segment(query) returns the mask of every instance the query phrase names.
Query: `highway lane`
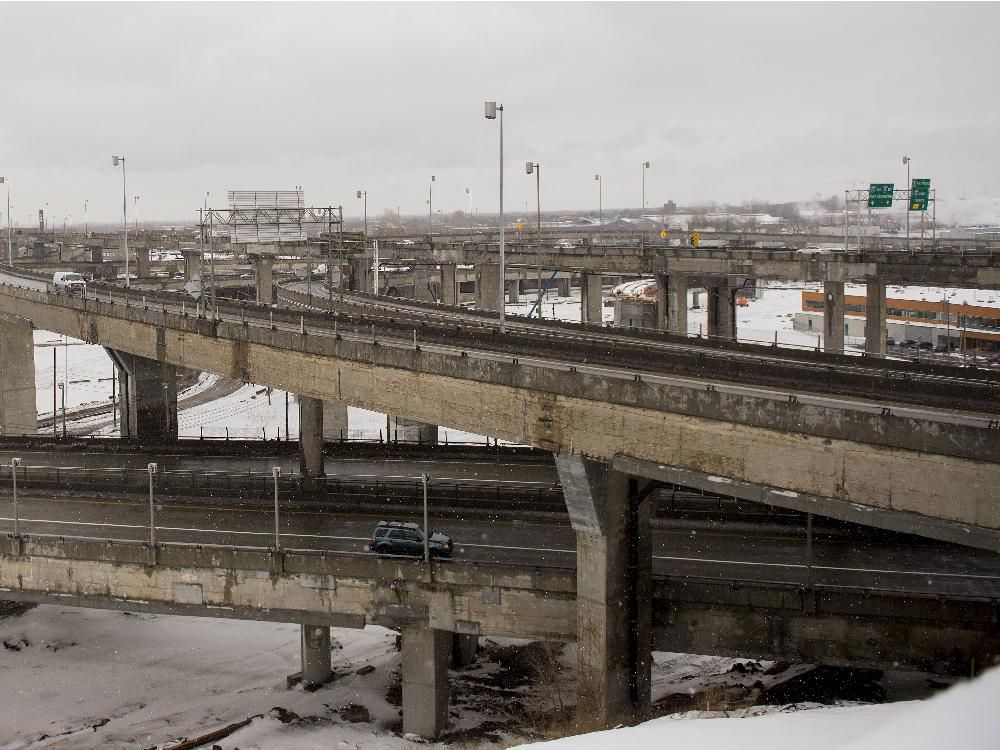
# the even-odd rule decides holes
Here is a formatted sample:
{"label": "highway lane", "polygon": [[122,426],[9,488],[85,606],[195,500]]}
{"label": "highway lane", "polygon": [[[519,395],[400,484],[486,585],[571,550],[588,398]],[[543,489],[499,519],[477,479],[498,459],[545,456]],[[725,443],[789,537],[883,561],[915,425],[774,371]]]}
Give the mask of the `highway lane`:
{"label": "highway lane", "polygon": [[[418,480],[422,473],[428,473],[435,481],[477,482],[492,485],[498,483],[525,485],[556,486],[559,482],[554,464],[535,461],[520,461],[515,457],[504,456],[494,460],[450,458],[444,459],[394,458],[326,458],[325,468],[328,478],[387,480],[392,479]],[[172,455],[168,453],[104,453],[79,451],[69,454],[57,452],[2,449],[0,453],[0,463],[9,466],[11,457],[22,458],[21,473],[36,468],[61,468],[70,477],[75,469],[106,470],[110,473],[123,469],[146,472],[148,462],[156,462],[161,472],[186,472],[243,475],[250,473],[270,475],[273,466],[280,467],[283,476],[299,475],[300,468],[298,456],[249,457]]]}
{"label": "highway lane", "polygon": [[[1000,554],[961,547],[893,537],[880,541],[839,536],[816,535],[809,560],[804,529],[756,532],[732,531],[722,528],[711,531],[659,527],[653,530],[653,574],[749,582],[773,582],[905,592],[947,596],[1000,598]],[[511,519],[506,511],[493,520],[435,519],[431,509],[431,528],[450,534],[456,541],[456,562],[492,562],[529,566],[575,567],[575,534],[567,522],[525,522]],[[89,497],[61,498],[25,497],[18,501],[21,534],[148,540],[148,503],[130,500],[112,501]],[[260,507],[159,503],[156,507],[157,543],[189,543],[249,547],[274,547],[274,519],[272,510]],[[386,516],[336,513],[323,509],[297,509],[281,512],[281,545],[285,548],[363,554],[375,523]],[[0,497],[0,532],[13,530],[12,498]]]}

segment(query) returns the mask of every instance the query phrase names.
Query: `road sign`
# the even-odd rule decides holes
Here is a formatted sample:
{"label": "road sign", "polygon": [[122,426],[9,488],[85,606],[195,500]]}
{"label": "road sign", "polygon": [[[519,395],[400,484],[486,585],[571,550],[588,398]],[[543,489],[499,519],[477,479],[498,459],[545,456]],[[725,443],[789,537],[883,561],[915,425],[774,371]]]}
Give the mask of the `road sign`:
{"label": "road sign", "polygon": [[193,279],[185,284],[184,288],[186,292],[196,300],[202,296],[202,287],[200,279]]}
{"label": "road sign", "polygon": [[869,188],[868,205],[869,208],[888,208],[892,207],[894,183],[872,183]]}
{"label": "road sign", "polygon": [[661,239],[666,239],[667,237],[667,232],[665,229],[661,229],[659,235]]}
{"label": "road sign", "polygon": [[698,247],[700,243],[700,237],[698,232],[693,232],[691,236],[691,243],[693,247]]}
{"label": "road sign", "polygon": [[911,185],[909,210],[914,211],[925,211],[928,207],[930,192],[930,179],[922,178],[913,178]]}
{"label": "road sign", "polygon": [[523,229],[523,224],[521,223],[517,223],[516,227],[519,232]]}

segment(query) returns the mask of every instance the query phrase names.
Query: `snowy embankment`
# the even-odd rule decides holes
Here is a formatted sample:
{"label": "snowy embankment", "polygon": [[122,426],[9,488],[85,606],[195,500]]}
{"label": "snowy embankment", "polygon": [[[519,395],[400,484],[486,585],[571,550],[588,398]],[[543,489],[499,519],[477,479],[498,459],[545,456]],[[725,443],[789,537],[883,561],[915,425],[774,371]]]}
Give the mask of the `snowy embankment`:
{"label": "snowy embankment", "polygon": [[624,747],[649,748],[696,748],[700,750],[844,750],[886,750],[893,748],[908,750],[997,750],[1000,746],[1000,714],[995,710],[1000,694],[1000,668],[995,668],[973,681],[955,686],[929,700],[890,704],[822,708],[800,711],[796,706],[756,708],[731,713],[725,718],[697,719],[704,714],[692,712],[664,717],[640,725],[529,745],[534,750],[600,750]]}

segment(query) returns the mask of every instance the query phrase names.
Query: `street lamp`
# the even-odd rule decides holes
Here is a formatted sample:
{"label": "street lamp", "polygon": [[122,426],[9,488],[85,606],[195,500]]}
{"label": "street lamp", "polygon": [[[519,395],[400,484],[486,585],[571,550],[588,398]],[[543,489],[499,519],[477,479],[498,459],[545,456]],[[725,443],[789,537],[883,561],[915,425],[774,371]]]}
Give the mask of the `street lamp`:
{"label": "street lamp", "polygon": [[473,211],[473,201],[471,188],[467,187],[466,186],[465,191],[469,198],[469,204],[468,217],[470,226],[473,226],[473,221],[472,217]]}
{"label": "street lamp", "polygon": [[62,437],[66,438],[67,434],[66,415],[65,388],[65,383],[60,381],[57,385],[61,399],[62,423]]}
{"label": "street lamp", "polygon": [[[13,267],[12,237],[11,228],[10,201],[9,182],[7,185],[7,218],[8,228],[7,226],[8,264]],[[0,184],[4,184],[6,181],[4,177],[0,176]]]}
{"label": "street lamp", "polygon": [[432,202],[433,184],[436,179],[434,175],[431,175],[429,181],[428,215],[429,219],[429,235],[432,235],[433,230],[432,217]]}
{"label": "street lamp", "polygon": [[151,548],[155,548],[155,521],[154,498],[154,476],[158,470],[158,463],[147,463],[147,469],[149,477],[148,491],[148,500],[150,524],[150,544]]}
{"label": "street lamp", "polygon": [[17,501],[17,487],[16,472],[21,463],[21,458],[17,457],[12,457],[10,463],[12,476],[13,496],[14,530],[14,536],[19,538],[19,517]]}
{"label": "street lamp", "polygon": [[907,194],[906,217],[906,249],[908,252],[910,245],[909,217],[910,201],[910,191],[911,187],[910,178],[910,162],[911,160],[909,156],[904,155],[902,158],[902,162],[907,168],[907,179],[906,186]]}
{"label": "street lamp", "polygon": [[138,208],[138,201],[141,196],[135,195],[134,198],[134,226],[137,232],[140,225],[139,219]]}
{"label": "street lamp", "polygon": [[603,222],[602,215],[603,211],[602,206],[602,176],[599,174],[595,174],[594,178],[598,183],[599,191],[599,227]]}
{"label": "street lamp", "polygon": [[640,246],[644,251],[644,240],[645,236],[644,219],[644,212],[646,207],[645,190],[645,172],[650,166],[650,161],[645,161],[641,163],[642,183],[642,202],[640,214]]}
{"label": "street lamp", "polygon": [[538,280],[537,281],[537,301],[536,306],[538,317],[541,318],[542,314],[542,279],[541,256],[541,230],[540,207],[540,164],[529,161],[526,164],[526,173],[529,175],[534,174],[536,178],[536,256]]}
{"label": "street lamp", "polygon": [[496,119],[499,110],[499,278],[499,296],[500,334],[505,333],[505,304],[506,300],[505,287],[505,249],[504,226],[503,199],[503,104],[498,105],[495,101],[486,101],[485,106],[485,118],[491,120]]}
{"label": "street lamp", "polygon": [[367,212],[367,192],[364,190],[357,190],[356,193],[357,198],[363,200],[363,250],[366,264],[368,259],[368,252],[367,243],[368,235]]}
{"label": "street lamp", "polygon": [[89,202],[86,198],[85,201],[85,238],[89,236],[89,221],[88,206]]}
{"label": "street lamp", "polygon": [[113,166],[117,167],[120,164],[122,168],[123,182],[123,210],[124,232],[125,278],[125,284],[126,288],[130,287],[129,255],[128,250],[127,215],[126,171],[125,157],[113,155],[112,160]]}

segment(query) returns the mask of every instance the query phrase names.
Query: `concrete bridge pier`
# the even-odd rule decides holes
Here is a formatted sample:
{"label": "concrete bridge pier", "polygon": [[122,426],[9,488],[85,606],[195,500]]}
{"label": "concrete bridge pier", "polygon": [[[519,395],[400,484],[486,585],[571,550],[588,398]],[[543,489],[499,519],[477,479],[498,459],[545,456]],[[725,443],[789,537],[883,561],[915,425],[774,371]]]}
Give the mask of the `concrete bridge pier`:
{"label": "concrete bridge pier", "polygon": [[31,435],[37,432],[36,388],[34,358],[33,329],[31,321],[8,315],[0,315],[0,435]]}
{"label": "concrete bridge pier", "polygon": [[390,415],[388,421],[389,435],[388,440],[395,441],[413,443],[424,445],[436,445],[438,441],[438,433],[439,429],[437,425],[405,419],[401,417]]}
{"label": "concrete bridge pier", "polygon": [[339,441],[347,438],[349,426],[348,407],[340,402],[323,400],[323,415],[322,432],[324,441]]}
{"label": "concrete bridge pier", "polygon": [[118,371],[119,396],[121,413],[120,423],[120,433],[123,438],[136,438],[172,441],[178,438],[176,367],[167,363],[112,349],[107,350]]}
{"label": "concrete bridge pier", "polygon": [[581,322],[597,325],[603,325],[602,275],[583,273],[581,277]]}
{"label": "concrete bridge pier", "polygon": [[303,685],[307,687],[316,687],[329,682],[332,677],[332,672],[330,627],[321,625],[301,624],[301,676]]}
{"label": "concrete bridge pier", "polygon": [[256,302],[269,305],[273,303],[273,291],[274,287],[273,278],[273,269],[274,257],[270,255],[251,255],[250,258],[254,270],[256,293]]}
{"label": "concrete bridge pier", "polygon": [[499,287],[500,283],[499,274],[499,265],[489,264],[476,267],[476,308],[482,310],[499,311]]}
{"label": "concrete bridge pier", "polygon": [[446,631],[436,630],[424,625],[412,625],[402,628],[402,677],[403,731],[432,739],[437,738],[446,727],[448,720],[448,665],[452,647],[452,634]]}
{"label": "concrete bridge pier", "polygon": [[884,356],[886,352],[887,341],[886,320],[886,282],[873,278],[867,278],[866,284],[865,333],[865,353]]}
{"label": "concrete bridge pier", "polygon": [[452,638],[451,665],[452,669],[463,669],[469,667],[474,663],[478,647],[479,637],[476,635],[454,633]]}
{"label": "concrete bridge pier", "polygon": [[372,259],[366,255],[365,257],[353,257],[348,260],[349,272],[348,285],[348,289],[352,291],[358,291],[372,293],[372,275],[371,271]]}
{"label": "concrete bridge pier", "polygon": [[202,279],[202,257],[200,251],[193,251],[181,250],[183,261],[183,271],[185,279],[188,283],[194,281],[200,284]]}
{"label": "concrete bridge pier", "polygon": [[826,352],[840,353],[844,351],[845,336],[844,301],[844,282],[838,281],[825,281],[824,286],[824,309],[823,322],[824,326],[823,339],[823,347]]}
{"label": "concrete bridge pier", "polygon": [[135,270],[136,277],[145,279],[150,277],[150,252],[148,247],[144,246],[136,246],[134,249],[136,257]]}
{"label": "concrete bridge pier", "polygon": [[520,300],[520,279],[514,279],[516,280],[509,281],[505,283],[505,299],[512,304],[518,304]]}
{"label": "concrete bridge pier", "polygon": [[427,266],[418,266],[414,265],[412,270],[413,286],[413,294],[412,299],[420,301],[434,301],[434,296],[431,282],[432,276],[432,269]]}
{"label": "concrete bridge pier", "polygon": [[299,394],[297,398],[299,407],[299,438],[300,472],[305,490],[319,490],[324,486],[325,470],[323,450],[324,424],[324,401]]}
{"label": "concrete bridge pier", "polygon": [[440,302],[445,305],[454,306],[458,304],[458,295],[456,277],[456,264],[440,264]]}
{"label": "concrete bridge pier", "polygon": [[680,335],[687,335],[687,303],[688,277],[683,274],[657,274],[656,278],[657,284],[656,290],[657,308],[657,329]]}
{"label": "concrete bridge pier", "polygon": [[737,333],[735,297],[735,289],[727,286],[707,288],[707,333],[710,338],[719,338],[732,341],[736,339]]}
{"label": "concrete bridge pier", "polygon": [[650,701],[651,632],[651,584],[652,554],[649,522],[652,506],[643,483],[603,464],[575,455],[556,455],[556,464],[565,495],[571,523],[577,535],[577,722],[580,729],[599,729],[640,720],[647,714]]}

